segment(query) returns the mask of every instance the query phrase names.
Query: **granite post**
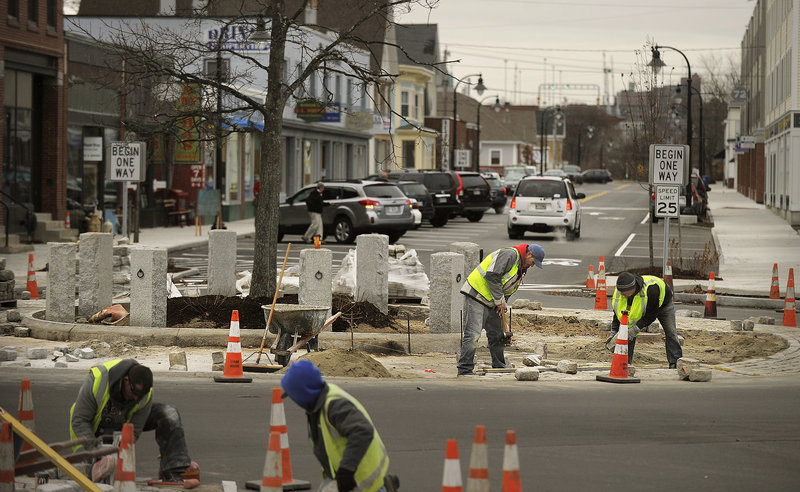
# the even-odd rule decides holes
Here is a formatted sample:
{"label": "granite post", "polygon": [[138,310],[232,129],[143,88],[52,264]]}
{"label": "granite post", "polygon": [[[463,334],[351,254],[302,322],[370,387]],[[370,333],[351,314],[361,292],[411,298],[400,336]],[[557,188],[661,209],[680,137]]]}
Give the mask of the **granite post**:
{"label": "granite post", "polygon": [[300,264],[299,291],[298,300],[301,305],[329,306],[328,316],[331,315],[330,307],[332,306],[332,251],[328,249],[303,249],[300,253]]}
{"label": "granite post", "polygon": [[464,271],[464,255],[457,253],[446,252],[431,254],[430,297],[430,333],[459,333],[461,329],[461,313],[463,309],[464,297],[459,291],[465,280]]}
{"label": "granite post", "polygon": [[450,244],[450,252],[463,254],[464,258],[464,273],[465,279],[479,264],[481,259],[480,256],[481,250],[478,244],[470,242],[455,242]]}
{"label": "granite post", "polygon": [[356,237],[356,275],[355,300],[369,302],[375,306],[384,314],[388,314],[388,236],[381,234],[363,234]]}
{"label": "granite post", "polygon": [[80,243],[78,257],[79,264],[78,287],[79,296],[78,315],[87,318],[103,309],[112,305],[113,291],[113,234],[89,232],[80,235]]}
{"label": "granite post", "polygon": [[75,301],[76,279],[75,275],[77,263],[76,257],[77,247],[75,243],[48,243],[49,248],[48,269],[48,285],[46,299],[46,320],[71,323],[75,322]]}
{"label": "granite post", "polygon": [[237,235],[236,231],[218,230],[211,230],[209,234],[208,279],[208,295],[231,297],[236,295],[236,251]]}
{"label": "granite post", "polygon": [[163,248],[130,248],[131,261],[130,326],[161,327],[166,327],[166,317],[168,292],[167,285],[167,250]]}

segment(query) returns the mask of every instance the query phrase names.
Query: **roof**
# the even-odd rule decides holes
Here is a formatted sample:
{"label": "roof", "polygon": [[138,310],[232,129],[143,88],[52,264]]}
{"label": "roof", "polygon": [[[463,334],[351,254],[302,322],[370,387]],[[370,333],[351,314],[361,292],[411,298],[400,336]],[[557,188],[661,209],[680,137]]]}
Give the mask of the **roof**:
{"label": "roof", "polygon": [[402,48],[398,56],[398,60],[400,64],[431,64],[439,62],[438,51],[438,26],[435,24],[401,24],[396,26],[396,34],[397,44]]}
{"label": "roof", "polygon": [[[534,144],[538,141],[535,125],[536,118],[534,106],[509,106],[496,113],[493,108],[494,102],[492,95],[485,92],[479,97],[483,104],[480,111],[481,123],[481,141],[499,141],[520,142]],[[477,124],[477,117],[479,101],[465,94],[458,92],[457,97],[457,110],[459,120]],[[441,91],[437,91],[437,116],[444,118],[452,118],[453,110],[453,91]]]}

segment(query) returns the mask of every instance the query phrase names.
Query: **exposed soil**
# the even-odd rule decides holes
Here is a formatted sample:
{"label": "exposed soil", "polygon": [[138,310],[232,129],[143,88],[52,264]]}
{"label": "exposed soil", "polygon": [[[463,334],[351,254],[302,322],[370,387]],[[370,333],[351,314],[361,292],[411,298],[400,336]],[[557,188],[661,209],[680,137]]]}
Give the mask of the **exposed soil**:
{"label": "exposed soil", "polygon": [[[392,375],[381,363],[369,355],[356,350],[331,349],[323,351],[307,353],[299,358],[311,361],[320,371],[324,376],[363,377],[390,378]],[[285,372],[288,368],[284,368],[277,372],[281,373]]]}

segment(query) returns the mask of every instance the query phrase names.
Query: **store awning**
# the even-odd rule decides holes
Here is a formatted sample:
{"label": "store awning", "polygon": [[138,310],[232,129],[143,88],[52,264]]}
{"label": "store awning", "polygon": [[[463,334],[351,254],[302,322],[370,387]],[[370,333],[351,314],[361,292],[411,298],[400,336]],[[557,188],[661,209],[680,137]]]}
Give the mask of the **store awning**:
{"label": "store awning", "polygon": [[264,131],[264,127],[263,123],[249,120],[250,119],[235,117],[225,117],[222,127],[225,129],[237,131],[238,130],[246,130],[251,129],[260,131]]}

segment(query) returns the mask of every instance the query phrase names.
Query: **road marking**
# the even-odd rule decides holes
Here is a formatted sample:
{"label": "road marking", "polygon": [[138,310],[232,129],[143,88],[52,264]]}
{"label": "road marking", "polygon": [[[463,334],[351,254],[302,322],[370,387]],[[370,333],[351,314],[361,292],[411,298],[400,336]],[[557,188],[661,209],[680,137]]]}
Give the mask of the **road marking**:
{"label": "road marking", "polygon": [[615,190],[616,191],[620,190],[631,185],[631,183],[624,183],[626,184],[622,184],[616,187]]}
{"label": "road marking", "polygon": [[607,190],[602,192],[592,195],[589,196],[579,200],[582,204],[586,202],[595,198],[597,198],[609,193],[609,191]]}
{"label": "road marking", "polygon": [[624,250],[633,239],[636,235],[635,233],[632,233],[628,238],[617,251],[616,250],[615,256],[621,256]]}
{"label": "road marking", "polygon": [[542,261],[543,265],[571,266],[576,266],[580,265],[581,261],[580,259],[562,258],[549,258]]}
{"label": "road marking", "polygon": [[642,221],[641,220],[640,225],[642,225],[646,224],[650,217],[650,215],[648,212],[644,217]]}

